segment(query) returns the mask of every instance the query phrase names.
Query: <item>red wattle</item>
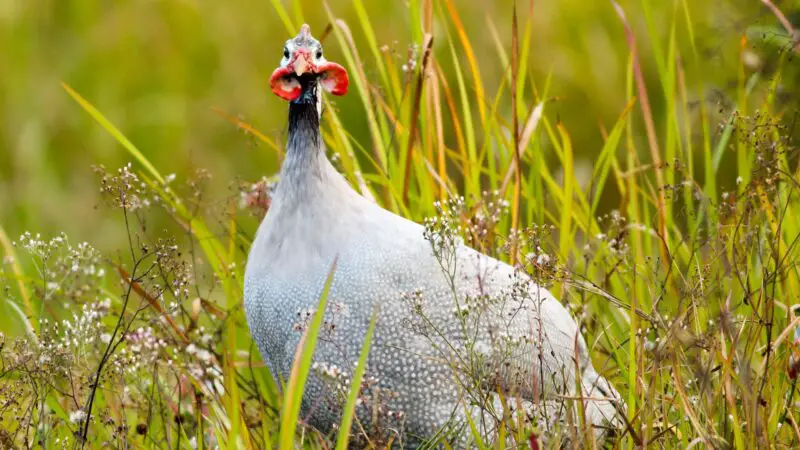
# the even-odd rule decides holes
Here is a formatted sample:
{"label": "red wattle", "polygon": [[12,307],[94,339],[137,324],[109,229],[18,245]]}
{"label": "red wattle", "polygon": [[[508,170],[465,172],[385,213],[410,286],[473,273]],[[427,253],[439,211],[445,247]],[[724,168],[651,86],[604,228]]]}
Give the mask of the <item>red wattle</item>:
{"label": "red wattle", "polygon": [[349,84],[349,77],[347,71],[340,65],[332,62],[328,62],[318,66],[316,72],[321,75],[320,82],[325,90],[334,95],[340,96],[346,94]]}
{"label": "red wattle", "polygon": [[301,93],[301,86],[297,81],[291,77],[292,72],[289,68],[281,67],[273,72],[270,78],[270,84],[272,92],[285,100],[290,101],[295,100]]}

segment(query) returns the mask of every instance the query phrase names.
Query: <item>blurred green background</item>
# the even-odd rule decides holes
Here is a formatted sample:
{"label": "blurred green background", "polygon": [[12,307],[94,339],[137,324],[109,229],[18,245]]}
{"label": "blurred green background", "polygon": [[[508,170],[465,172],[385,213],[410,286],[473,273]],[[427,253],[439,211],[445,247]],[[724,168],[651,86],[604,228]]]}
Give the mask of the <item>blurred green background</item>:
{"label": "blurred green background", "polygon": [[[125,235],[119,215],[102,207],[98,182],[90,167],[101,163],[113,170],[131,160],[128,154],[66,94],[59,83],[67,82],[108,117],[164,173],[175,173],[180,180],[198,168],[207,168],[213,176],[208,192],[216,199],[234,195],[230,185],[238,179],[254,180],[279,170],[277,153],[239,130],[211,110],[217,108],[245,120],[279,143],[285,136],[286,105],[268,92],[267,78],[280,59],[283,41],[290,36],[268,0],[210,0],[1,0],[0,9],[0,222],[12,239],[27,230],[48,235],[64,230],[74,241],[90,240],[100,250],[118,249]],[[609,1],[537,0],[534,7],[533,47],[526,65],[539,85],[552,73],[551,93],[559,98],[547,111],[564,122],[575,144],[577,169],[590,173],[594,155],[602,146],[601,126],[611,126],[626,104],[625,81],[629,52],[622,24]],[[702,73],[686,64],[692,101],[710,103],[719,121],[731,112],[740,68],[770,77],[771,64],[785,45],[775,38],[784,30],[760,1],[688,0],[703,64]],[[478,56],[481,73],[490,96],[505,73],[489,28],[491,21],[507,49],[510,45],[511,1],[457,0],[456,5]],[[620,1],[634,29],[659,133],[663,129],[664,105],[647,29],[667,37],[677,1],[652,1],[652,15],[645,16],[638,1]],[[364,1],[379,40],[402,62],[412,42],[407,1]],[[319,0],[283,1],[295,22],[307,21],[318,34],[328,24],[323,4]],[[363,109],[356,95],[335,100],[349,132],[366,143],[369,139]],[[780,102],[797,104],[798,71],[794,60],[778,86]],[[349,1],[328,1],[333,13],[351,24],[357,44],[366,46]],[[775,1],[793,23],[800,23],[800,1]],[[687,58],[691,52],[685,30],[677,29],[680,57]],[[327,59],[337,61],[340,53],[332,38],[326,48]],[[601,209],[612,209],[617,202],[611,189]],[[748,35],[745,64],[741,64],[741,38]],[[367,56],[363,64],[368,77],[377,77]],[[446,51],[441,38],[435,46],[435,55]],[[528,1],[519,1],[519,10],[526,10]],[[735,182],[722,176],[722,186]],[[768,81],[757,86],[767,93]],[[500,106],[510,110],[510,100]]]}

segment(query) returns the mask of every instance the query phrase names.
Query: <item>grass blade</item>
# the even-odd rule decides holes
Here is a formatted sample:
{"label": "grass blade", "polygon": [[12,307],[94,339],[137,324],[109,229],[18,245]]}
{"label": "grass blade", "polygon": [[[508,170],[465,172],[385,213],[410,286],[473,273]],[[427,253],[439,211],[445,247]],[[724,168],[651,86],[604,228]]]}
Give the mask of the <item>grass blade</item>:
{"label": "grass blade", "polygon": [[313,356],[326,307],[337,264],[335,259],[330,269],[321,294],[317,310],[309,326],[298,344],[296,357],[291,372],[281,414],[279,445],[280,450],[292,450],[305,386],[311,368]]}
{"label": "grass blade", "polygon": [[155,178],[161,185],[165,184],[164,178],[142,153],[138,149],[135,145],[126,138],[119,129],[114,126],[104,115],[67,84],[62,82],[62,86],[72,98],[121,144],[147,171],[151,177]]}
{"label": "grass blade", "polygon": [[364,342],[362,346],[357,366],[354,373],[351,383],[350,391],[345,405],[337,437],[336,450],[344,450],[348,448],[347,446],[354,417],[357,398],[360,392],[361,384],[366,368],[369,351],[371,347],[372,339],[378,316],[376,310],[373,315],[368,328]]}
{"label": "grass blade", "polygon": [[564,152],[563,175],[564,185],[563,190],[564,196],[561,208],[560,225],[559,252],[561,256],[566,258],[569,253],[568,250],[573,241],[572,238],[572,221],[574,214],[573,208],[574,180],[574,164],[571,140],[563,124],[559,123],[558,130],[563,144]]}
{"label": "grass blade", "polygon": [[289,15],[282,3],[281,0],[270,0],[279,18],[283,24],[287,31],[292,36],[299,31],[299,28],[293,24]]}
{"label": "grass blade", "polygon": [[12,270],[17,283],[19,294],[22,298],[25,309],[26,318],[27,326],[32,329],[32,324],[27,317],[31,318],[35,317],[28,289],[23,281],[23,273],[20,265],[14,250],[14,246],[2,226],[0,224],[0,245],[9,259]]}
{"label": "grass blade", "polygon": [[595,187],[594,197],[591,204],[590,217],[594,217],[597,208],[602,194],[608,172],[614,159],[614,155],[625,127],[627,116],[634,105],[636,99],[631,99],[609,135],[597,159],[597,164],[593,170],[592,181],[596,180]]}

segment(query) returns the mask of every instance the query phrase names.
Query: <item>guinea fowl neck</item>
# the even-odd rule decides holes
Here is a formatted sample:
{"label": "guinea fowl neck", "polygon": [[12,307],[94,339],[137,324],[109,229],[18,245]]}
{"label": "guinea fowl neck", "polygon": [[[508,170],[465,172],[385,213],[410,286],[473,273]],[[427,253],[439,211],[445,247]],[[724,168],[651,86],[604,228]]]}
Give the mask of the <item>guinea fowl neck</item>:
{"label": "guinea fowl neck", "polygon": [[296,101],[290,102],[289,112],[288,137],[286,156],[282,166],[279,192],[284,201],[300,200],[304,194],[313,194],[316,189],[329,183],[335,176],[335,170],[325,156],[320,128],[319,110],[315,97],[309,101]]}
{"label": "guinea fowl neck", "polygon": [[289,115],[287,155],[284,164],[284,169],[304,169],[314,162],[316,155],[321,152],[321,138],[319,114],[316,105],[308,102],[290,102]]}

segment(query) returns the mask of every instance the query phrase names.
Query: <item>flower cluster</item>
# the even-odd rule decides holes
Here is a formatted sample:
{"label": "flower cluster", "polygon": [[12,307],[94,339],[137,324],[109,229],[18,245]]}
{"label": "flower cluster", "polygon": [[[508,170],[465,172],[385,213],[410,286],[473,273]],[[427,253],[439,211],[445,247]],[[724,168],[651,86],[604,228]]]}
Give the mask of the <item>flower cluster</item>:
{"label": "flower cluster", "polygon": [[637,224],[629,224],[626,218],[619,211],[615,210],[610,213],[597,218],[598,224],[607,226],[607,233],[599,233],[594,238],[612,255],[623,259],[629,256],[630,252],[630,246],[628,240],[629,234],[631,230],[636,229],[640,231],[645,231],[652,230],[643,225]]}
{"label": "flower cluster", "polygon": [[182,258],[182,254],[173,237],[168,239],[158,239],[155,245],[152,249],[147,246],[142,246],[142,250],[144,254],[153,253],[156,259],[157,271],[152,271],[149,277],[150,285],[150,290],[161,293],[165,290],[169,291],[175,299],[180,301],[187,300],[190,295],[190,287],[195,285],[193,273],[188,263]]}
{"label": "flower cluster", "polygon": [[184,368],[199,384],[203,385],[208,392],[221,396],[225,394],[223,374],[223,371],[215,354],[210,350],[191,343],[185,347],[186,360],[183,364]]}
{"label": "flower cluster", "polygon": [[142,370],[150,370],[154,365],[163,360],[167,344],[163,338],[157,337],[156,332],[150,327],[138,327],[137,329],[130,332],[125,336],[125,340],[126,346],[119,350],[119,355],[115,362],[120,370],[126,371],[128,375],[133,375]]}
{"label": "flower cluster", "polygon": [[[323,339],[332,339],[338,325],[338,318],[345,308],[344,304],[337,302],[331,302],[325,312],[321,326],[322,336]],[[316,308],[304,308],[296,313],[296,322],[292,324],[292,329],[297,332],[304,332],[308,327],[312,319],[316,312]]]}
{"label": "flower cluster", "polygon": [[133,171],[130,162],[124,166],[118,169],[116,173],[112,174],[106,171],[105,167],[101,165],[94,167],[94,171],[100,176],[100,192],[106,196],[112,206],[118,207],[128,211],[135,211],[149,207],[154,201],[158,201],[158,196],[153,194],[147,184],[141,180],[139,176]]}
{"label": "flower cluster", "polygon": [[456,250],[462,241],[460,235],[463,230],[460,219],[465,203],[463,197],[457,197],[443,202],[436,201],[433,205],[436,210],[436,216],[425,218],[423,222],[424,229],[423,236],[431,245],[434,255],[439,262],[444,272],[450,276],[454,276],[456,268]]}
{"label": "flower cluster", "polygon": [[43,281],[43,298],[48,299],[56,292],[61,293],[71,298],[91,297],[97,293],[97,282],[106,275],[105,264],[99,252],[84,241],[76,246],[71,245],[66,235],[62,233],[48,240],[42,238],[39,234],[33,235],[29,232],[24,232],[14,244],[18,247],[23,249],[38,260],[37,266]]}
{"label": "flower cluster", "polygon": [[415,44],[410,45],[407,52],[407,58],[405,63],[401,66],[401,70],[405,73],[412,73],[415,71],[419,57],[419,52],[420,48],[418,44],[414,43]]}
{"label": "flower cluster", "polygon": [[[104,338],[104,327],[100,326],[103,319],[108,313],[111,302],[108,298],[100,302],[83,304],[79,312],[73,314],[71,319],[66,319],[55,323],[53,331],[58,334],[54,342],[60,349],[69,349],[71,354],[80,357],[93,352],[98,348],[107,344]],[[44,325],[48,324],[45,319]]]}
{"label": "flower cluster", "polygon": [[53,253],[62,249],[66,244],[67,240],[66,236],[63,232],[49,240],[43,239],[38,232],[34,237],[30,232],[26,231],[19,238],[15,245],[25,250],[30,254],[42,260],[48,260]]}
{"label": "flower cluster", "polygon": [[296,313],[296,322],[292,324],[292,329],[297,332],[304,332],[308,327],[317,309],[311,308],[304,308]]}

